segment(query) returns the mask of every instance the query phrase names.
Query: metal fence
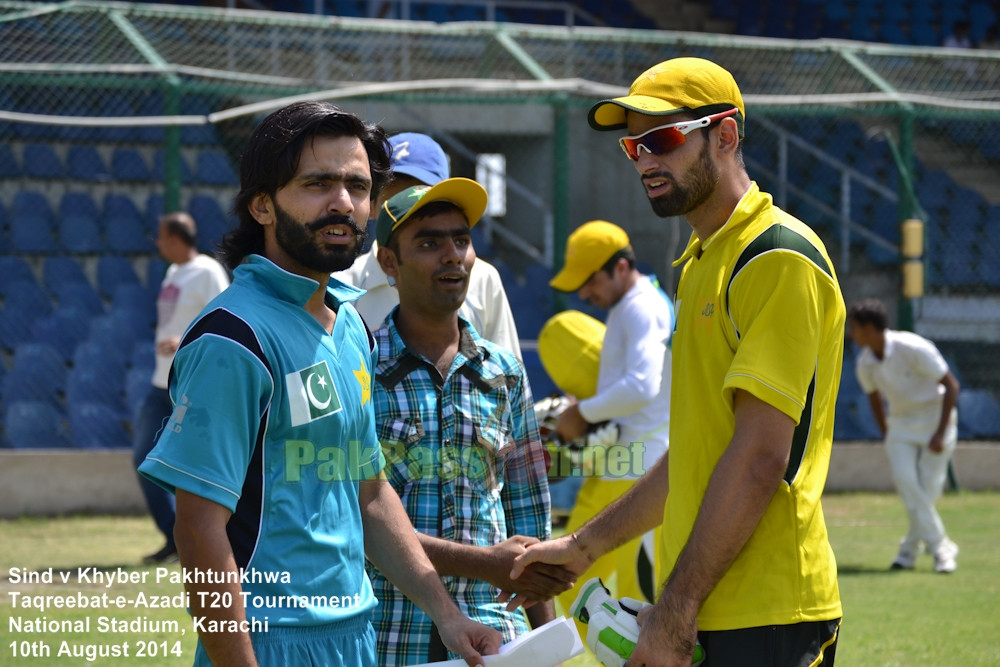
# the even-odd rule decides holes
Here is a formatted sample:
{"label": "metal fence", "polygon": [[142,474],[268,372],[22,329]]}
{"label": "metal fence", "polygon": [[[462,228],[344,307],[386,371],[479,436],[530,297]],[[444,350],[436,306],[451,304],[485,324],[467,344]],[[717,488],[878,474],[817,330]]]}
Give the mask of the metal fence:
{"label": "metal fence", "polygon": [[[110,318],[130,313],[134,340],[122,340],[124,381],[115,390],[126,426],[148,358],[155,293],[163,268],[151,240],[159,213],[184,207],[196,216],[206,251],[229,224],[239,156],[250,131],[264,113],[300,98],[327,99],[395,131],[423,131],[439,139],[451,158],[452,174],[475,178],[499,153],[505,167],[495,178],[507,205],[486,222],[477,250],[501,269],[523,339],[530,341],[552,310],[580,304],[552,297],[545,284],[569,230],[594,217],[614,221],[629,230],[643,268],[657,273],[668,287],[677,279],[670,264],[690,234],[684,221],[656,219],[612,136],[588,129],[585,112],[596,99],[621,94],[636,75],[657,62],[683,54],[707,57],[732,70],[743,91],[748,111],[745,152],[751,176],[783,206],[815,227],[828,243],[848,301],[873,294],[889,301],[898,325],[933,337],[954,365],[975,405],[961,413],[987,415],[963,427],[964,437],[995,436],[1000,371],[1000,141],[1000,52],[898,47],[832,40],[798,41],[659,31],[356,19],[250,11],[82,1],[57,4],[0,2],[0,285],[0,364],[5,390],[0,400],[8,433],[18,345],[50,338],[63,355],[63,374],[73,374],[76,351]],[[901,297],[900,222],[918,217],[925,225],[922,296]],[[53,402],[66,415],[68,385],[61,386]],[[97,297],[80,296],[80,275]],[[67,311],[80,320],[65,325]]]}

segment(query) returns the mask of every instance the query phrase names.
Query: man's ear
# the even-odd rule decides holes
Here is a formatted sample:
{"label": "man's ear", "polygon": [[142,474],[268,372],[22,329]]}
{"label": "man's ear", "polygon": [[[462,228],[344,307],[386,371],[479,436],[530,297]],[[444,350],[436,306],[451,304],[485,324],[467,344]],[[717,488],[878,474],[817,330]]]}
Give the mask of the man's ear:
{"label": "man's ear", "polygon": [[739,131],[738,124],[735,119],[731,117],[727,117],[722,119],[719,123],[720,130],[718,134],[718,149],[723,153],[734,153],[739,144]]}
{"label": "man's ear", "polygon": [[391,284],[395,285],[395,280],[398,276],[398,260],[394,251],[389,248],[379,245],[377,253],[377,259],[383,271],[391,280]]}
{"label": "man's ear", "polygon": [[249,203],[248,208],[249,212],[258,223],[266,226],[274,223],[275,217],[273,206],[273,201],[267,193],[260,192],[253,196]]}

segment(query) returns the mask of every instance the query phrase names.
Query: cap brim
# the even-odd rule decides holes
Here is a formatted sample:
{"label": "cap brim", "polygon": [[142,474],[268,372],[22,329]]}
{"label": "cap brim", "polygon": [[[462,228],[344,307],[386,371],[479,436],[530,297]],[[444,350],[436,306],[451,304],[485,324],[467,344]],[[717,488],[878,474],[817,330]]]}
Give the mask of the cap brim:
{"label": "cap brim", "polygon": [[658,116],[665,116],[687,110],[687,107],[680,107],[660,98],[642,95],[630,95],[601,101],[592,107],[588,116],[588,122],[593,129],[603,131],[622,129],[627,127],[626,111],[634,111],[645,115]]}
{"label": "cap brim", "polygon": [[468,178],[455,177],[440,182],[433,186],[410,208],[408,212],[393,225],[394,230],[411,218],[414,214],[425,206],[436,201],[449,201],[458,206],[466,216],[470,228],[474,227],[482,217],[487,207],[488,197],[486,190],[477,182]]}
{"label": "cap brim", "polygon": [[569,267],[565,267],[555,275],[550,281],[549,286],[559,291],[568,293],[575,292],[581,288],[591,276],[587,275],[580,276],[580,271]]}
{"label": "cap brim", "polygon": [[436,184],[442,180],[441,176],[429,170],[416,166],[410,166],[404,165],[393,168],[393,173],[411,177],[425,184],[430,185]]}

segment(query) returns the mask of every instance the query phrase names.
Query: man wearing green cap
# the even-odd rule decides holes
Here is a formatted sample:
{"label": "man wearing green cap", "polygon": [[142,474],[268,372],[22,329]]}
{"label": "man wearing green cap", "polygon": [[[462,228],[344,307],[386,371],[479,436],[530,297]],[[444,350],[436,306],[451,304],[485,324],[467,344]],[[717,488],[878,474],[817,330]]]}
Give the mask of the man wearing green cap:
{"label": "man wearing green cap", "polygon": [[[475,257],[470,231],[484,213],[488,197],[481,185],[467,178],[450,178],[434,185],[409,187],[383,203],[376,224],[379,264],[398,289],[399,302],[375,333],[378,351],[373,395],[378,435],[385,456],[387,477],[402,500],[424,548],[459,608],[472,618],[500,631],[506,643],[529,630],[521,611],[505,609],[500,592],[514,593],[518,604],[526,602],[528,619],[536,627],[553,619],[551,597],[571,587],[574,577],[562,567],[539,565],[516,583],[508,578],[513,560],[527,545],[550,538],[550,506],[545,460],[524,368],[511,351],[486,340],[458,312],[464,302]],[[445,660],[449,656],[430,617],[412,603],[373,565],[368,571],[381,604],[374,612],[380,665],[408,665]]]}
{"label": "man wearing green cap", "polygon": [[836,566],[820,504],[829,464],[835,403],[841,372],[845,307],[833,265],[822,242],[808,226],[775,206],[748,176],[742,157],[745,109],[738,86],[729,71],[701,58],[679,58],[662,62],[638,76],[626,96],[599,102],[590,110],[589,121],[595,130],[628,132],[619,143],[635,167],[655,213],[661,217],[684,216],[695,232],[677,265],[684,264],[677,292],[677,326],[673,341],[670,453],[620,500],[582,528],[563,539],[532,547],[517,561],[512,576],[534,560],[567,564],[578,573],[597,557],[645,530],[662,523],[661,562],[668,576],[657,602],[639,615],[642,632],[628,665],[689,665],[696,639],[701,643],[711,665],[833,665],[841,612]]}

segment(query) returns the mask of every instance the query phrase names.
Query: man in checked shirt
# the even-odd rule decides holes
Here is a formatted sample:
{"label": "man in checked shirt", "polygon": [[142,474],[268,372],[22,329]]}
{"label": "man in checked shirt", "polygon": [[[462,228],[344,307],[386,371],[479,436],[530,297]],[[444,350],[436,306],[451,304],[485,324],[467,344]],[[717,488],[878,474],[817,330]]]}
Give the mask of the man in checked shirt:
{"label": "man in checked shirt", "polygon": [[[550,505],[545,462],[525,371],[512,353],[480,337],[472,325],[456,313],[463,303],[475,257],[470,231],[486,209],[487,193],[476,181],[452,177],[433,186],[410,187],[386,201],[375,225],[380,265],[399,293],[399,305],[375,334],[379,353],[374,389],[377,434],[386,457],[386,473],[413,522],[418,538],[463,614],[501,632],[506,642],[553,617],[552,597],[570,588],[575,578],[564,568],[543,565],[515,582],[509,579],[512,562],[529,544],[550,538]],[[451,659],[430,619],[369,563],[367,568],[380,603],[373,616],[379,659],[382,665],[406,665]],[[515,594],[527,611],[507,611],[500,592]]]}

